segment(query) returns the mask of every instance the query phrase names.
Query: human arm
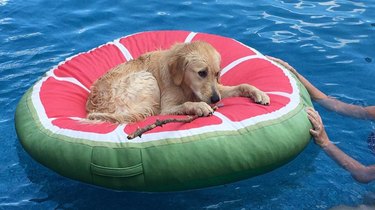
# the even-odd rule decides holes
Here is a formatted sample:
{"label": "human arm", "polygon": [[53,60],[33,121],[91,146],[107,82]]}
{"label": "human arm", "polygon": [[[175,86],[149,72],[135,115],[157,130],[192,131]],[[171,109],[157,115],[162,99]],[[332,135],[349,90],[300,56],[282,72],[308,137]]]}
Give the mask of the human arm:
{"label": "human arm", "polygon": [[338,113],[347,116],[362,119],[375,119],[375,106],[362,107],[357,105],[349,104],[343,102],[334,98],[328,96],[317,88],[304,77],[294,68],[286,62],[280,59],[269,56],[265,56],[269,59],[283,66],[295,75],[305,87],[309,93],[312,99],[327,109]]}
{"label": "human arm", "polygon": [[319,100],[315,101],[324,107],[329,110],[334,111],[342,115],[360,119],[375,119],[375,106],[370,106],[364,107],[356,105],[346,103],[336,99],[328,97],[327,99]]}
{"label": "human arm", "polygon": [[334,160],[342,167],[351,173],[351,176],[357,181],[363,183],[368,183],[375,180],[375,165],[365,166],[359,162],[349,156],[333,144],[331,142],[326,132],[321,118],[319,114],[311,108],[307,109],[308,117],[313,127],[310,132],[314,139],[316,144],[317,144]]}

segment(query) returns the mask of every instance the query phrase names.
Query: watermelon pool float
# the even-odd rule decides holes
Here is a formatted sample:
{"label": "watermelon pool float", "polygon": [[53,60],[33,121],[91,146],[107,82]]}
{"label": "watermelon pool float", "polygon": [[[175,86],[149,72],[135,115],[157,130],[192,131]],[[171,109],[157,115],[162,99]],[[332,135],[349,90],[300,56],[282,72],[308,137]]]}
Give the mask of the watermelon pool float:
{"label": "watermelon pool float", "polygon": [[[153,31],[139,33],[124,37],[67,59],[49,71],[32,87],[27,91],[18,104],[15,117],[16,128],[20,141],[24,148],[35,160],[62,175],[77,180],[96,185],[119,190],[144,191],[171,191],[192,189],[224,184],[248,178],[268,172],[290,161],[304,149],[311,137],[309,133],[311,126],[304,108],[312,106],[308,92],[289,71],[269,60],[257,51],[233,39],[215,35],[183,31]],[[128,140],[127,136],[138,128],[153,123],[158,119],[186,117],[187,116],[152,116],[141,122],[132,124],[113,124],[109,123],[87,124],[80,121],[86,117],[85,105],[91,86],[98,78],[117,65],[137,57],[144,53],[158,49],[166,49],[177,42],[191,42],[197,40],[203,40],[214,46],[222,57],[222,67],[221,82],[225,85],[235,85],[243,83],[249,83],[268,93],[272,103],[268,106],[259,105],[246,98],[237,97],[224,99],[220,102],[222,106],[212,116],[199,118],[189,123],[171,123],[151,130],[132,140]]]}

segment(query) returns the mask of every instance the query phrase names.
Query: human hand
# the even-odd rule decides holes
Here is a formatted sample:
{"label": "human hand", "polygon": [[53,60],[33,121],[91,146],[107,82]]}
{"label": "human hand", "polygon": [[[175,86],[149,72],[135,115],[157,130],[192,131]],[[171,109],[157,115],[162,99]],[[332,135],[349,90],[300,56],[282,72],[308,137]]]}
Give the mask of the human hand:
{"label": "human hand", "polygon": [[294,68],[286,62],[280,59],[270,56],[266,56],[267,59],[268,57],[268,59],[277,63],[283,66],[295,75],[298,76],[299,74],[295,68]]}
{"label": "human hand", "polygon": [[307,110],[308,118],[310,121],[313,127],[313,129],[310,129],[310,133],[313,137],[315,141],[316,144],[323,148],[327,146],[331,143],[326,132],[321,118],[317,111],[313,110],[313,108],[309,107]]}

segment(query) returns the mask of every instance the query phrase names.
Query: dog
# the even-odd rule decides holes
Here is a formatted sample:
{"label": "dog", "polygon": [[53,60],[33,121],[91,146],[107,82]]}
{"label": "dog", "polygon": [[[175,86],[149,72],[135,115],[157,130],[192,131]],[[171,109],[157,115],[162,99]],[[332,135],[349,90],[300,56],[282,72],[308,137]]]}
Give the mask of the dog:
{"label": "dog", "polygon": [[114,123],[130,123],[140,121],[149,116],[158,115],[189,115],[208,116],[212,114],[214,110],[209,104],[214,104],[218,102],[223,98],[232,97],[247,97],[252,99],[257,103],[264,105],[269,105],[270,99],[268,95],[255,87],[248,84],[242,84],[235,86],[225,86],[220,83],[220,70],[221,56],[212,45],[203,41],[195,41],[190,43],[176,43],[170,49],[153,51],[142,55],[138,58],[121,64],[115,67],[94,82],[91,88],[86,105],[87,116],[88,120],[107,121]]}

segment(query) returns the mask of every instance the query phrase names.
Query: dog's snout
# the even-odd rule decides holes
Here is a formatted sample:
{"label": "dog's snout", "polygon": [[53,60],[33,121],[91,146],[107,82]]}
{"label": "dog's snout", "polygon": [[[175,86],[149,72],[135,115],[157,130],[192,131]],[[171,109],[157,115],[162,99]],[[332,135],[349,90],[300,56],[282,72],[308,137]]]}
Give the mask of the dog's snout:
{"label": "dog's snout", "polygon": [[220,96],[215,92],[214,92],[210,99],[211,101],[211,103],[216,103],[220,101]]}

